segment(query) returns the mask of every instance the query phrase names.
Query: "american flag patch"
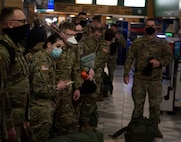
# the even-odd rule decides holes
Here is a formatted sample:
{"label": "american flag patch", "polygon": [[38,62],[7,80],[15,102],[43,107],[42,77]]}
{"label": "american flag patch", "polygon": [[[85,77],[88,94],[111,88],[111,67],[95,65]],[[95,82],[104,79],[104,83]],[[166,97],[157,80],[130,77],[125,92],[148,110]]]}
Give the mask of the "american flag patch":
{"label": "american flag patch", "polygon": [[49,70],[49,66],[47,65],[41,65],[41,70],[46,71],[44,70]]}

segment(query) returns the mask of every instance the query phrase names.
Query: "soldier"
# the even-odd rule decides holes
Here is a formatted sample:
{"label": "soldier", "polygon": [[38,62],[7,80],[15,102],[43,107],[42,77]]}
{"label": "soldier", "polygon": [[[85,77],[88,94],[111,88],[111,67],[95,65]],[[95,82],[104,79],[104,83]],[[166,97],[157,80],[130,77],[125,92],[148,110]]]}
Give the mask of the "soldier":
{"label": "soldier", "polygon": [[[95,93],[96,93],[98,97],[97,98],[98,101],[103,101],[103,90],[102,86],[103,82],[103,77],[102,79],[104,68],[105,68],[105,64],[106,64],[109,58],[110,52],[110,44],[115,42],[115,32],[113,30],[109,29],[105,32],[103,43],[102,41],[103,44],[101,45],[100,46],[97,51],[95,61],[94,67],[95,73],[95,80],[97,85],[97,89]],[[100,39],[99,39],[100,41],[102,40]]]}
{"label": "soldier", "polygon": [[[116,34],[115,38],[116,36],[115,42],[110,45],[110,55],[109,59],[107,63],[107,66],[109,74],[110,79],[113,83],[114,74],[114,71],[116,67],[118,55],[119,48],[125,48],[126,46],[126,41],[122,34],[121,35],[118,31],[117,25],[115,24],[111,24],[110,30],[111,28]],[[110,90],[110,94],[112,94],[112,91],[114,90]]]}
{"label": "soldier", "polygon": [[173,56],[172,53],[171,48],[167,42],[163,40],[157,38],[155,33],[156,29],[156,24],[155,19],[147,19],[145,23],[145,34],[143,37],[139,38],[134,41],[133,42],[128,52],[125,65],[124,68],[124,83],[127,84],[129,83],[129,72],[131,68],[133,62],[135,59],[135,68],[133,85],[132,92],[132,97],[134,102],[134,106],[135,106],[133,111],[132,118],[142,118],[143,116],[143,111],[146,95],[147,91],[148,92],[149,104],[150,108],[149,106],[150,113],[149,118],[153,120],[155,123],[158,129],[157,137],[162,138],[163,136],[160,131],[158,127],[158,125],[160,122],[160,104],[162,100],[162,67],[168,64],[172,61]]}
{"label": "soldier", "polygon": [[22,132],[23,128],[27,128],[29,125],[27,113],[28,101],[27,99],[29,95],[29,78],[28,80],[29,70],[28,65],[23,55],[24,49],[21,44],[29,29],[30,25],[27,24],[25,15],[21,9],[17,7],[5,7],[1,9],[0,20],[2,29],[2,33],[0,36],[0,77],[1,81],[0,83],[1,87],[0,98],[0,107],[1,111],[0,118],[0,127],[1,137],[2,141],[13,142],[21,142]]}
{"label": "soldier", "polygon": [[61,24],[59,28],[60,28],[60,35],[64,41],[65,45],[65,47],[63,47],[62,55],[58,58],[56,60],[57,65],[56,72],[56,77],[57,81],[62,80],[69,81],[68,83],[69,85],[63,90],[59,92],[59,98],[55,98],[57,106],[55,113],[54,125],[59,135],[60,134],[65,134],[70,133],[77,132],[79,128],[78,121],[75,114],[75,111],[72,103],[78,100],[80,96],[80,92],[79,88],[81,87],[80,66],[80,58],[79,51],[77,47],[77,42],[75,39],[76,30],[75,29],[75,25],[72,23],[64,22],[66,23]]}
{"label": "soldier", "polygon": [[[86,80],[93,80],[94,78],[95,72],[93,68],[94,68],[94,65],[96,53],[97,50],[101,44],[99,43],[101,43],[97,35],[102,35],[100,29],[95,28],[97,29],[92,29],[92,33],[88,36],[84,36],[79,42],[78,46],[80,50],[81,62],[81,70],[82,72],[86,72],[88,76],[86,78],[82,77]],[[95,93],[90,93],[88,94],[81,94],[81,100],[80,115],[79,119],[80,123],[80,130],[88,129],[92,129],[90,125],[89,124],[90,118],[90,114],[92,114],[95,108],[96,104],[96,99],[97,97]],[[91,60],[86,60],[89,58]],[[87,58],[85,57],[88,56]]]}
{"label": "soldier", "polygon": [[41,51],[39,51],[32,57],[30,65],[31,75],[31,80],[30,78],[31,85],[30,106],[30,123],[31,129],[33,133],[33,138],[30,142],[44,142],[49,139],[51,134],[53,111],[56,107],[55,103],[52,99],[56,94],[56,90],[61,90],[66,88],[67,86],[66,81],[58,81],[56,84],[55,80],[56,76],[55,77],[56,64],[53,58],[57,58],[61,55],[62,51],[62,47],[64,46],[64,42],[58,34],[51,34],[45,42]]}

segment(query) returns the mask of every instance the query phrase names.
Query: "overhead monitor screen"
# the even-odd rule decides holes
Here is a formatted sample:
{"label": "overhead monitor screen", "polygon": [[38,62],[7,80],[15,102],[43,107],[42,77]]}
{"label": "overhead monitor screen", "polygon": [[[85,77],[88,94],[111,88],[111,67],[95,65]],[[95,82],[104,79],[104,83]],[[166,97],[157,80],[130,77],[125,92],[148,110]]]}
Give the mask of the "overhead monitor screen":
{"label": "overhead monitor screen", "polygon": [[160,17],[178,17],[179,15],[179,0],[154,0],[154,8],[155,16]]}
{"label": "overhead monitor screen", "polygon": [[124,6],[131,7],[145,7],[145,4],[146,0],[124,0]]}
{"label": "overhead monitor screen", "polygon": [[54,11],[54,0],[36,0],[36,6],[35,4],[36,8],[35,6],[35,12],[49,12]]}

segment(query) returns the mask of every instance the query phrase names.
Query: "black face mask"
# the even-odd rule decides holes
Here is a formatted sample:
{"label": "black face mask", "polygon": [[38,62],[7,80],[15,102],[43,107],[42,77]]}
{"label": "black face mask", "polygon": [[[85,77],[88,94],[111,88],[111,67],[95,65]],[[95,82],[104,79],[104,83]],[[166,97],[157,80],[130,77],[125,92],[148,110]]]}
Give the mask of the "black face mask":
{"label": "black face mask", "polygon": [[76,37],[75,37],[78,42],[79,42],[82,37],[82,33],[78,33]]}
{"label": "black face mask", "polygon": [[155,28],[151,27],[147,27],[149,28],[146,28],[146,33],[149,35],[151,35],[155,33]]}
{"label": "black face mask", "polygon": [[83,28],[87,23],[87,21],[85,20],[81,20],[80,23],[80,24]]}
{"label": "black face mask", "polygon": [[30,24],[25,24],[25,25],[17,27],[11,28],[4,28],[3,27],[2,32],[7,34],[15,43],[20,42],[26,35],[27,37],[27,34],[30,29]]}

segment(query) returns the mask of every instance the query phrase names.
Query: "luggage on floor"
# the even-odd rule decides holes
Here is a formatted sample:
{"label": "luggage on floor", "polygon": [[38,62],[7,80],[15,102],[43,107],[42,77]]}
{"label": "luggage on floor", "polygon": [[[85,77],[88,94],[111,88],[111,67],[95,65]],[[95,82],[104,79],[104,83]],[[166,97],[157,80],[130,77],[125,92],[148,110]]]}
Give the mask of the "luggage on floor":
{"label": "luggage on floor", "polygon": [[128,125],[128,126],[125,127],[119,130],[112,135],[109,135],[113,138],[116,138],[122,134],[123,133],[124,133],[126,141],[127,142],[153,142],[153,141],[155,138],[157,134],[157,128],[154,122],[149,119],[145,118],[140,118],[138,119],[132,119]]}
{"label": "luggage on floor", "polygon": [[104,97],[108,97],[109,96],[108,93],[109,91],[111,95],[113,90],[113,85],[109,75],[105,72],[103,72],[102,77],[103,75],[102,79],[103,77],[103,95]]}
{"label": "luggage on floor", "polygon": [[97,130],[83,130],[85,131],[81,131],[77,133],[66,135],[59,136],[49,140],[46,142],[103,142],[103,134]]}

